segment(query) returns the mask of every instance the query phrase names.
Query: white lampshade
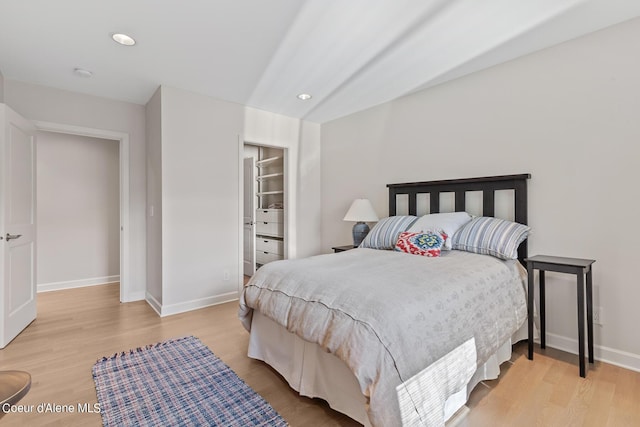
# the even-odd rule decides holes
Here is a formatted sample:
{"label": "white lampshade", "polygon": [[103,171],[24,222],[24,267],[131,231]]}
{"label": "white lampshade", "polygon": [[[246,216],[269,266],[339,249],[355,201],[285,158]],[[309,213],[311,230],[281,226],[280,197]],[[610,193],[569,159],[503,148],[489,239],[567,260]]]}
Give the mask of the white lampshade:
{"label": "white lampshade", "polygon": [[351,206],[343,219],[344,221],[367,222],[374,222],[379,220],[376,214],[371,203],[368,199],[355,199],[351,205]]}

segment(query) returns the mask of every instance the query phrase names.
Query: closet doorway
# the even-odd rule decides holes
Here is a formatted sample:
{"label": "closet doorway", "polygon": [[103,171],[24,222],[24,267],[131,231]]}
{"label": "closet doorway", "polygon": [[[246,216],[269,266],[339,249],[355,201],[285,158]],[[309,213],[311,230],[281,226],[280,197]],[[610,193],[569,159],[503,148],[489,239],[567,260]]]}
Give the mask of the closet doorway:
{"label": "closet doorway", "polygon": [[[65,270],[53,262],[51,252],[47,261],[43,255],[38,258],[38,270],[43,276],[38,278],[38,290],[42,291],[87,286],[116,281],[120,282],[120,302],[126,302],[132,300],[129,290],[128,275],[129,239],[128,235],[129,215],[129,138],[127,134],[103,130],[44,122],[35,122],[43,141],[38,141],[39,146],[47,142],[47,137],[52,141],[65,141],[68,150],[74,144],[97,144],[85,152],[82,159],[78,157],[68,159],[76,170],[76,177],[85,174],[97,184],[94,195],[86,184],[68,177],[65,184],[65,174],[56,174],[57,191],[62,196],[68,196],[74,193],[92,199],[83,204],[85,220],[69,224],[69,218],[49,216],[40,218],[48,213],[40,209],[50,208],[50,213],[55,211],[55,200],[46,200],[52,194],[38,194],[43,206],[37,206],[39,220],[44,221],[40,231],[50,233],[43,236],[40,251],[51,251],[58,240],[59,244],[73,245],[73,234],[83,236],[76,241],[79,245],[87,243],[87,233],[93,234],[94,245],[85,246],[87,253],[80,255],[84,260],[76,259],[77,262],[93,263],[93,269],[73,271]],[[93,221],[102,222],[101,229],[88,231],[88,226]],[[65,229],[72,234],[55,235]],[[56,226],[58,220],[62,226],[56,231]],[[38,155],[46,154],[44,148]],[[63,254],[58,253],[53,261]],[[47,187],[37,190],[42,192]]]}
{"label": "closet doorway", "polygon": [[286,224],[288,206],[286,202],[286,149],[249,143],[245,143],[243,152],[243,272],[246,282],[263,264],[287,258],[286,247],[287,247]]}

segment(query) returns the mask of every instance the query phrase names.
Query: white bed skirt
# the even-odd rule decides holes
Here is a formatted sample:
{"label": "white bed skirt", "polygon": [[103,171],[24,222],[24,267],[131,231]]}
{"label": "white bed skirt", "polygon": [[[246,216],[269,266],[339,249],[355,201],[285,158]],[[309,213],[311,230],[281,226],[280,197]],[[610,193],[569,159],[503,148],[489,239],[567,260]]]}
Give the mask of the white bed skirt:
{"label": "white bed skirt", "polygon": [[[259,312],[254,310],[248,352],[249,357],[264,361],[281,374],[292,388],[304,396],[323,399],[336,411],[343,413],[366,426],[370,426],[366,408],[366,400],[361,391],[357,380],[345,363],[335,356],[322,350],[317,344],[308,342],[291,333]],[[468,384],[445,402],[445,419],[449,419],[453,414],[463,407],[473,389],[480,381],[497,378],[500,372],[500,364],[511,358],[512,343],[527,338],[526,323],[494,353],[484,365],[478,368]]]}

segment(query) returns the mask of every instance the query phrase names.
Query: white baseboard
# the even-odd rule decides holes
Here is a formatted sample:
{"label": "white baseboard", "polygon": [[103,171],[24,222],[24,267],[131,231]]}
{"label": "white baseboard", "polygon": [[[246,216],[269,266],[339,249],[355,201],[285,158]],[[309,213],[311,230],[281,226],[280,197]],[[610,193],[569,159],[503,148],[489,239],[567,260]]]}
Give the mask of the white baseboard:
{"label": "white baseboard", "polygon": [[238,293],[234,291],[227,293],[205,298],[183,302],[175,304],[162,305],[150,294],[147,291],[146,298],[147,303],[162,317],[168,316],[207,307],[232,301],[238,300]]}
{"label": "white baseboard", "polygon": [[[594,345],[594,359],[627,369],[640,372],[640,355],[635,354],[603,346]],[[547,333],[546,336],[546,346],[574,354],[578,354],[578,343],[577,339],[568,338],[563,336]]]}
{"label": "white baseboard", "polygon": [[147,290],[145,299],[147,302],[158,315],[161,316],[162,305],[161,305]]}
{"label": "white baseboard", "polygon": [[75,288],[99,285],[121,281],[119,275],[114,276],[109,276],[83,279],[68,281],[54,282],[37,285],[37,292],[44,292]]}

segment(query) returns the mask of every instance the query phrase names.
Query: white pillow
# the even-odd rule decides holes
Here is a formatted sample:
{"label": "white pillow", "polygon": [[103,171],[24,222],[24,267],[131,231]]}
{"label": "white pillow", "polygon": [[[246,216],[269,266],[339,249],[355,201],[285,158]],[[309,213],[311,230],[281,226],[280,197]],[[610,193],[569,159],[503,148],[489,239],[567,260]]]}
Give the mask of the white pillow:
{"label": "white pillow", "polygon": [[448,250],[452,250],[451,239],[456,231],[473,219],[467,212],[454,212],[452,213],[440,213],[424,215],[417,220],[407,231],[412,232],[422,232],[430,230],[443,230],[448,236],[442,249]]}

